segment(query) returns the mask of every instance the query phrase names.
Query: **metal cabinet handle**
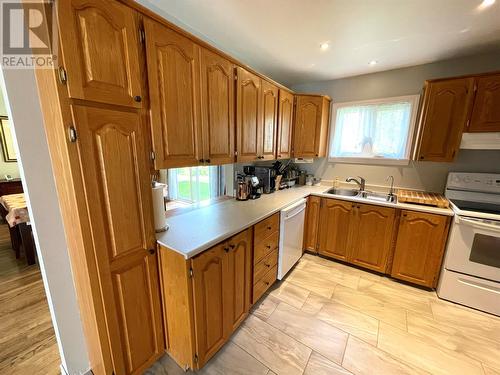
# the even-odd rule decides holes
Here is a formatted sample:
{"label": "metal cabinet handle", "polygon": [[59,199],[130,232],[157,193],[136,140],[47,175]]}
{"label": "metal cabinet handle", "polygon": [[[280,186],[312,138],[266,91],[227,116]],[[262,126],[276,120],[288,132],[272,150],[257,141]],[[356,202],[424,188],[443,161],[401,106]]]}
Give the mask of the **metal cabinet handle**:
{"label": "metal cabinet handle", "polygon": [[151,255],[155,254],[156,253],[156,249],[152,248],[148,250]]}
{"label": "metal cabinet handle", "polygon": [[136,102],[140,102],[142,101],[142,97],[138,95],[136,96],[134,96],[134,101]]}
{"label": "metal cabinet handle", "polygon": [[271,249],[271,245],[269,245],[265,246],[269,249]]}
{"label": "metal cabinet handle", "polygon": [[267,229],[270,230],[272,229],[272,226],[268,226]]}
{"label": "metal cabinet handle", "polygon": [[212,161],[210,159],[206,159],[204,160],[206,163],[210,163]]}
{"label": "metal cabinet handle", "polygon": [[224,247],[224,250],[226,253],[229,252],[230,248],[229,250],[229,247]]}
{"label": "metal cabinet handle", "polygon": [[230,247],[232,249],[234,249],[236,246],[237,245],[231,244]]}

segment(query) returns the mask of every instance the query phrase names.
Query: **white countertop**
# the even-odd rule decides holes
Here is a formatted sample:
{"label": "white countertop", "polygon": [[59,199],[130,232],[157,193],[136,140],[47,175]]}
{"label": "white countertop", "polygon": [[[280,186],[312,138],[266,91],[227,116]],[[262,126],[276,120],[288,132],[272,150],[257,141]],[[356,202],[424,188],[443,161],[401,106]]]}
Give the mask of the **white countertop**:
{"label": "white countertop", "polygon": [[233,199],[166,218],[169,228],[166,232],[158,233],[156,237],[159,244],[183,255],[188,259],[232,236],[305,197],[312,195],[364,203],[425,212],[430,213],[452,216],[454,212],[450,209],[446,209],[402,203],[374,202],[363,198],[339,196],[325,193],[332,186],[302,186],[276,192],[271,194],[263,195],[257,200],[239,201]]}

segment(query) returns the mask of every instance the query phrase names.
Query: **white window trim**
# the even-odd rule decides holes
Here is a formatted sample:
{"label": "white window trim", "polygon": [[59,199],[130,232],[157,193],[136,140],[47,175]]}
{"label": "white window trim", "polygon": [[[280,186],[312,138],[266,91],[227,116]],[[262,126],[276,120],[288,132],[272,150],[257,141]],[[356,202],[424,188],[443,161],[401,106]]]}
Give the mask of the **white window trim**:
{"label": "white window trim", "polygon": [[[392,97],[350,102],[334,103],[332,106],[332,114],[330,118],[330,131],[328,153],[328,162],[337,163],[360,164],[389,165],[408,165],[411,160],[415,137],[415,133],[420,94],[415,95],[411,95]],[[333,142],[335,134],[335,126],[338,109],[343,107],[372,104],[380,104],[399,101],[410,101],[412,108],[410,118],[408,137],[408,141],[406,146],[404,159],[383,158],[343,157],[336,157],[330,156],[330,152],[333,146]]]}

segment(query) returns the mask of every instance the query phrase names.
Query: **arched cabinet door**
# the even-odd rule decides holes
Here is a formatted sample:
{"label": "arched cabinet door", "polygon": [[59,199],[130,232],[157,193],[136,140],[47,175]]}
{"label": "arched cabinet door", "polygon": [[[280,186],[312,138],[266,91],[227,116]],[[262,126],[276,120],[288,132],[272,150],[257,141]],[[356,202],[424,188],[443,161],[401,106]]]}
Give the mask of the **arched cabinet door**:
{"label": "arched cabinet door", "polygon": [[60,27],[61,48],[64,59],[64,65],[67,75],[67,85],[70,97],[92,101],[134,107],[138,108],[142,107],[141,75],[139,65],[138,44],[138,26],[136,22],[136,11],[118,2],[91,0],[66,0],[57,2]]}
{"label": "arched cabinet door", "polygon": [[192,259],[193,281],[193,294],[195,325],[195,330],[198,361],[198,366],[203,366],[224,344],[229,333],[225,318],[226,312],[229,306],[228,295],[225,291],[227,287],[227,258],[224,248],[228,246],[225,242],[205,251]]}
{"label": "arched cabinet door", "polygon": [[279,89],[274,85],[262,79],[262,127],[261,136],[259,140],[261,152],[260,153],[262,159],[268,160],[272,160],[276,158],[276,142],[277,136],[278,114],[278,101]]}
{"label": "arched cabinet door", "polygon": [[200,61],[200,47],[187,38],[161,24],[147,18],[144,23],[146,38],[146,45],[149,91],[150,91],[152,139],[155,153],[155,167],[159,169],[197,165],[202,154],[200,110]]}
{"label": "arched cabinet door", "polygon": [[227,274],[228,280],[226,293],[228,293],[230,302],[227,313],[227,322],[231,333],[238,327],[248,314],[250,306],[250,297],[252,279],[251,275],[252,253],[252,231],[248,229],[230,238],[228,245],[229,250],[227,254],[227,260],[228,270]]}
{"label": "arched cabinet door", "polygon": [[318,154],[317,146],[321,123],[321,105],[322,101],[321,97],[316,97],[300,96],[297,98],[296,111],[296,124],[294,137],[295,141],[294,152],[296,157],[314,157]]}
{"label": "arched cabinet door", "polygon": [[424,286],[431,287],[435,287],[439,273],[445,246],[445,243],[448,236],[449,218],[445,216],[436,215],[412,211],[402,211],[391,273],[393,277]]}
{"label": "arched cabinet door", "polygon": [[261,152],[260,140],[262,136],[262,116],[261,93],[261,79],[257,76],[238,66],[237,71],[237,109],[236,113],[237,129],[237,148],[238,152],[237,159],[238,162],[260,160],[260,150]]}
{"label": "arched cabinet door", "polygon": [[380,272],[385,274],[395,226],[395,211],[393,208],[357,203],[354,208],[354,216],[355,218],[352,232],[351,251],[349,255],[349,261],[354,264]]}
{"label": "arched cabinet door", "polygon": [[277,159],[286,159],[292,157],[292,133],[293,111],[294,99],[293,94],[280,88],[279,93],[278,125],[277,148]]}
{"label": "arched cabinet door", "polygon": [[451,162],[455,157],[460,145],[463,130],[465,129],[473,98],[473,90],[474,78],[459,78],[426,83],[422,108],[419,142],[416,156],[417,160],[428,161]]}
{"label": "arched cabinet door", "polygon": [[320,209],[318,231],[319,231],[318,250],[319,254],[345,261],[348,261],[350,233],[353,219],[353,206],[351,202],[333,199],[321,198],[321,205]]}
{"label": "arched cabinet door", "polygon": [[476,78],[476,87],[477,89],[471,118],[469,126],[467,130],[470,132],[500,132],[500,74],[481,77]]}
{"label": "arched cabinet door", "polygon": [[206,163],[217,164],[233,163],[235,150],[235,115],[234,117],[235,106],[234,65],[229,61],[221,56],[206,49],[201,49],[201,97],[203,140],[203,158]]}
{"label": "arched cabinet door", "polygon": [[159,284],[155,236],[152,218],[151,190],[148,181],[148,162],[144,144],[146,137],[140,115],[134,111],[123,111],[85,106],[73,106],[72,111],[78,134],[77,143],[85,194],[81,199],[87,203],[88,220],[92,234],[92,245],[87,250],[86,257],[94,260],[101,286],[102,301],[106,322],[106,332],[116,375],[142,373],[164,352],[163,330],[160,306]]}

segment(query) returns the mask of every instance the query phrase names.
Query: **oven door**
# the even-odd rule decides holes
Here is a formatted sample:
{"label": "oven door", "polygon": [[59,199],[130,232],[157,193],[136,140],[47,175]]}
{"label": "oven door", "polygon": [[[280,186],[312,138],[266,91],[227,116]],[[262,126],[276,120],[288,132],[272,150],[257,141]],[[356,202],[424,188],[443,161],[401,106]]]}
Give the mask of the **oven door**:
{"label": "oven door", "polygon": [[446,269],[494,281],[500,282],[500,222],[496,221],[473,218],[456,215],[448,243],[445,264]]}

